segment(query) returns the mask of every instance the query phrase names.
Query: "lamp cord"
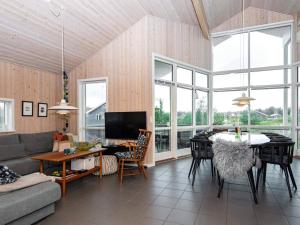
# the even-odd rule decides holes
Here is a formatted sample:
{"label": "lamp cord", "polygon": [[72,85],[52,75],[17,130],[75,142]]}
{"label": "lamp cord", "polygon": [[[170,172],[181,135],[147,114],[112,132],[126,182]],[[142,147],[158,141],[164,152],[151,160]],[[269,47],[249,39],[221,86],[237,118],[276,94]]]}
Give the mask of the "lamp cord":
{"label": "lamp cord", "polygon": [[62,34],[61,33],[62,40],[62,44],[61,42],[62,48],[61,58],[62,68],[62,99],[64,99],[64,16],[63,12],[64,8],[61,4],[60,10],[61,8],[61,28]]}
{"label": "lamp cord", "polygon": [[60,10],[57,12],[55,12],[53,8],[51,8],[54,4],[51,0],[49,3],[50,6],[49,7],[50,12],[56,17],[61,17],[61,45],[62,49],[61,54],[61,64],[62,68],[61,72],[62,80],[62,99],[64,99],[64,13],[64,9],[63,5],[58,5],[60,6],[55,5],[55,6]]}

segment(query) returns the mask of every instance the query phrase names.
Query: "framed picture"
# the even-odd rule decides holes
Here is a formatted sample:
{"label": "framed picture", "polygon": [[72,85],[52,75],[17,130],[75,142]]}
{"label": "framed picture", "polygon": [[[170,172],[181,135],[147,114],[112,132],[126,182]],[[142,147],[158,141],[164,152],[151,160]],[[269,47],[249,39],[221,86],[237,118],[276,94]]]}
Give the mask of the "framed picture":
{"label": "framed picture", "polygon": [[31,101],[22,101],[22,116],[33,116],[33,102]]}
{"label": "framed picture", "polygon": [[38,117],[47,117],[48,113],[48,104],[46,103],[38,103]]}

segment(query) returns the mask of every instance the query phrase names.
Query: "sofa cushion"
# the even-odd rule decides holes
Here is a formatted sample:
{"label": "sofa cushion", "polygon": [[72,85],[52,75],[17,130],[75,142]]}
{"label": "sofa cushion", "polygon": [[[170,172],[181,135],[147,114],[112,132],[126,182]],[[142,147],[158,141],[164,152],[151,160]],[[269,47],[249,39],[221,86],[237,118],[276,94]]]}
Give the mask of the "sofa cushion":
{"label": "sofa cushion", "polygon": [[22,142],[30,142],[34,141],[43,142],[49,142],[49,141],[53,142],[53,135],[55,132],[56,131],[51,131],[49,132],[34,133],[28,134],[19,134],[21,143]]}
{"label": "sofa cushion", "polygon": [[25,148],[24,144],[19,144],[1,145],[0,143],[0,161],[2,161],[14,159],[21,158],[26,156],[25,149]]}
{"label": "sofa cushion", "polygon": [[55,132],[42,132],[44,133],[25,134],[20,134],[20,140],[25,146],[25,150],[28,155],[32,155],[47,152],[52,151],[53,145],[53,133]]}
{"label": "sofa cushion", "polygon": [[0,136],[0,145],[7,145],[14,144],[18,144],[20,143],[19,139],[19,135],[17,134],[13,134],[11,135],[6,135]]}
{"label": "sofa cushion", "polygon": [[36,143],[31,143],[25,144],[25,149],[26,153],[30,156],[42,153],[44,153],[52,151],[52,145],[51,143],[41,142],[34,142]]}
{"label": "sofa cushion", "polygon": [[1,166],[2,165],[5,165],[17,173],[21,175],[24,175],[39,171],[39,161],[37,160],[33,160],[29,157],[24,157],[22,158],[16,159],[4,161],[0,161]]}
{"label": "sofa cushion", "polygon": [[57,183],[51,182],[45,182],[40,184],[39,184],[26,188],[8,193],[0,196],[0,224],[6,224],[17,219],[22,217],[51,204],[60,199],[61,195],[60,187]]}

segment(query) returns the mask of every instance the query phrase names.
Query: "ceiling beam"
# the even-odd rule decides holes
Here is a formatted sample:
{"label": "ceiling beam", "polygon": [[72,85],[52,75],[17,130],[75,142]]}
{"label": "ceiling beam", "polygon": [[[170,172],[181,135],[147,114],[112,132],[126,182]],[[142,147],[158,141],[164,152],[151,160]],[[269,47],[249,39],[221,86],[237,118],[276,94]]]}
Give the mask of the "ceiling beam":
{"label": "ceiling beam", "polygon": [[202,0],[191,0],[193,4],[194,9],[196,14],[199,25],[202,31],[204,37],[207,39],[209,38],[209,32],[207,20],[205,14],[204,8],[203,5]]}

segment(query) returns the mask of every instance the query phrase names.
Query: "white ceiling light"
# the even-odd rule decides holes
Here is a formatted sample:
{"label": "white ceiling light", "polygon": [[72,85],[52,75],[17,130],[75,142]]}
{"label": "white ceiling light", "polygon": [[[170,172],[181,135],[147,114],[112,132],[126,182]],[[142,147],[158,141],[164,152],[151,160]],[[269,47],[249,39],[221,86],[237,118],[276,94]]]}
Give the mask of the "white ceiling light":
{"label": "white ceiling light", "polygon": [[[68,105],[68,104],[64,98],[64,91],[63,89],[62,94],[63,98],[61,100],[58,105],[53,106],[48,109],[51,110],[55,110],[56,112],[56,113],[64,115],[68,114],[72,111],[70,110],[76,110],[79,108],[72,106]],[[62,42],[61,41],[62,48],[61,57],[62,63],[61,61],[62,67],[62,89],[64,86],[64,78],[63,80],[64,72],[64,27],[63,14],[63,10],[64,10],[63,6],[60,6],[60,10],[59,14],[54,13],[50,8],[50,10],[53,14],[53,15],[57,17],[61,16],[61,32]]]}
{"label": "white ceiling light", "polygon": [[56,113],[65,115],[66,114],[70,113],[71,110],[76,110],[79,108],[72,106],[68,105],[68,104],[65,99],[61,99],[60,103],[58,105],[50,107],[49,110],[55,110],[56,112]]}
{"label": "white ceiling light", "polygon": [[232,100],[233,101],[234,101],[233,105],[242,106],[251,104],[250,103],[250,101],[255,100],[256,100],[255,98],[247,97],[245,93],[244,94],[243,92],[241,97],[238,97]]}
{"label": "white ceiling light", "polygon": [[[241,63],[240,67],[243,68],[244,68],[244,45],[245,45],[244,41],[244,36],[245,20],[245,4],[244,0],[242,0],[242,28],[241,39],[243,39],[243,40],[241,40],[243,50],[241,50],[241,54],[240,56],[241,60],[240,63]],[[246,94],[244,93],[241,94],[243,95],[232,100],[233,101],[235,102],[232,104],[240,107],[242,107],[251,103],[249,102],[256,99],[246,96]],[[243,62],[243,67],[242,65]],[[241,62],[242,60],[242,64]],[[244,83],[243,81],[242,83]],[[244,80],[244,77],[243,78]]]}

